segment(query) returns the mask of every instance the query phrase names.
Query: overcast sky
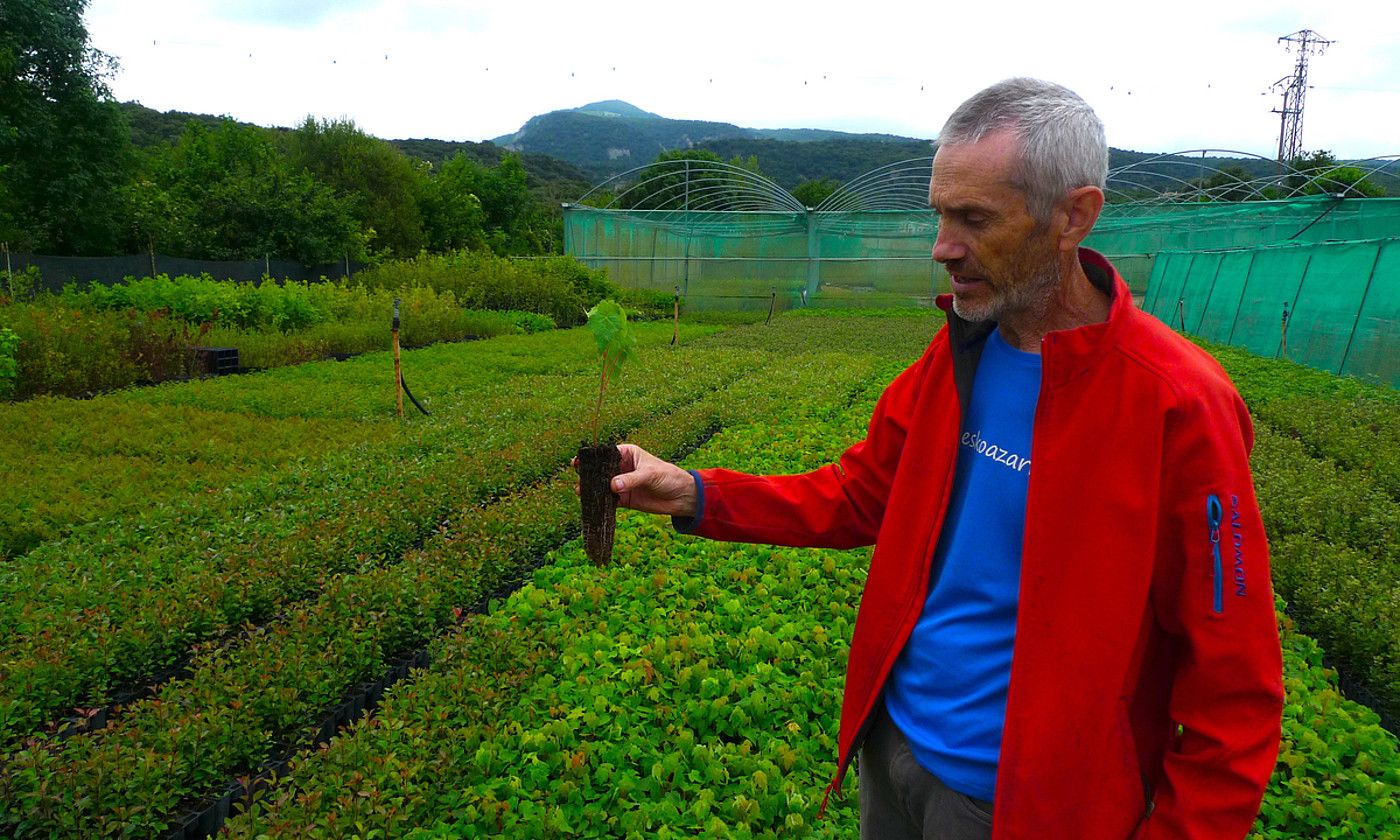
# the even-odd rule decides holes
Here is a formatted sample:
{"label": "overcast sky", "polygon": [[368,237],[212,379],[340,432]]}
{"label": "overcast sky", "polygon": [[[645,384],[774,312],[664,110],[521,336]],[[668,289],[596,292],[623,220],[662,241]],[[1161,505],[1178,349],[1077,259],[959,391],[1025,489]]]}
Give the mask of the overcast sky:
{"label": "overcast sky", "polygon": [[987,84],[1014,75],[1034,75],[1072,86],[1097,109],[1114,147],[1159,152],[1217,148],[1276,156],[1281,98],[1270,86],[1293,73],[1296,57],[1278,38],[1306,28],[1336,42],[1310,59],[1303,146],[1357,158],[1400,153],[1400,29],[1391,3],[1224,0],[1145,3],[896,2],[868,0],[838,4],[717,0],[710,2],[457,2],[446,0],[147,0],[136,14],[131,2],[92,0],[85,18],[93,46],[117,58],[121,68],[110,82],[115,96],[158,109],[221,114],[262,125],[295,125],[308,116],[352,119],[369,134],[391,139],[415,137],[480,141],[513,132],[534,114],[616,98],[664,116],[769,128],[810,127],[932,138],[956,103]]}

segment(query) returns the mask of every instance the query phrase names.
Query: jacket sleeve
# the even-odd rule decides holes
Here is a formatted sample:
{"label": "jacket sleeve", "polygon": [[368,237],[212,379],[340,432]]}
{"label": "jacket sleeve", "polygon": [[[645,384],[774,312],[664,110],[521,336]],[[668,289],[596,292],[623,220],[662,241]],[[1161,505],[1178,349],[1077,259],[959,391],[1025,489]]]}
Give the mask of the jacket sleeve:
{"label": "jacket sleeve", "polygon": [[779,476],[759,476],[723,469],[704,469],[696,471],[704,503],[699,520],[677,525],[683,531],[712,539],[803,547],[851,548],[875,542],[931,350],[893,381],[879,398],[864,439],[848,448],[836,462],[804,474]]}
{"label": "jacket sleeve", "polygon": [[1168,415],[1158,555],[1153,584],[1153,606],[1164,630],[1176,640],[1176,669],[1168,701],[1171,719],[1179,726],[1177,737],[1169,744],[1153,795],[1153,808],[1136,836],[1145,840],[1164,838],[1245,838],[1253,824],[1278,753],[1283,698],[1281,653],[1268,562],[1268,549],[1247,460],[1254,436],[1248,412],[1227,379],[1216,388],[1184,397]]}

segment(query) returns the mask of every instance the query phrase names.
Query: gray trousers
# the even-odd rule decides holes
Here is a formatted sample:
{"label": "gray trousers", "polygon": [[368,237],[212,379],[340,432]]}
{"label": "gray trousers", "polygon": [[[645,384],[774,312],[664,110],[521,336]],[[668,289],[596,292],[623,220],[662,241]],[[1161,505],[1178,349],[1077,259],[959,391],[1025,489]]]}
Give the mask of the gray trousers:
{"label": "gray trousers", "polygon": [[940,780],[917,763],[906,738],[890,718],[882,700],[877,704],[874,722],[860,753],[859,776],[860,840],[990,840],[992,825],[992,803],[963,795],[946,787]]}

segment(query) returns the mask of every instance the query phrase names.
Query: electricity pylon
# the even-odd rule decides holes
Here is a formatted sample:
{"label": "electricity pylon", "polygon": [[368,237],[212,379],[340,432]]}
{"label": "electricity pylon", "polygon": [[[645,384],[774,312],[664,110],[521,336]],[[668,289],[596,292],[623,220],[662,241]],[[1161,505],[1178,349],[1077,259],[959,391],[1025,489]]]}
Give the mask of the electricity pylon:
{"label": "electricity pylon", "polygon": [[1281,124],[1278,157],[1280,163],[1286,165],[1302,156],[1302,131],[1304,102],[1307,88],[1308,57],[1313,54],[1319,54],[1334,42],[1324,38],[1315,32],[1305,29],[1279,38],[1291,52],[1296,46],[1297,60],[1293,75],[1285,77],[1274,84],[1274,90],[1283,89],[1283,106],[1272,111],[1281,115]]}

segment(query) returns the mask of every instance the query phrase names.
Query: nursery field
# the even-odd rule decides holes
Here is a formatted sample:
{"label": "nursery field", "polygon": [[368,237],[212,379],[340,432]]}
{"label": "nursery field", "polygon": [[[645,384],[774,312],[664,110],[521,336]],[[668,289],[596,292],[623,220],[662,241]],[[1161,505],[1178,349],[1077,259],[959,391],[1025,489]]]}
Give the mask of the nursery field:
{"label": "nursery field", "polygon": [[[0,491],[0,837],[204,837],[221,827],[231,837],[856,837],[856,775],[819,820],[816,814],[834,765],[842,673],[869,554],[713,543],[676,535],[664,518],[622,513],[611,566],[597,568],[583,557],[569,458],[590,432],[599,376],[590,335],[576,328],[433,346],[404,353],[405,375],[432,414],[394,417],[391,363],[383,352],[248,375],[131,389],[80,401],[46,398],[1,405],[0,467],[10,479]],[[1256,414],[1255,469],[1274,557],[1288,692],[1281,757],[1256,827],[1256,837],[1398,837],[1400,749],[1377,715],[1400,713],[1400,402],[1391,391],[1213,347]],[[638,355],[608,388],[601,431],[686,464],[793,473],[828,463],[860,438],[880,390],[919,354],[941,321],[930,313],[789,312],[765,326],[682,326],[674,348],[670,323],[637,324]],[[1344,698],[1323,650],[1376,709]]]}

